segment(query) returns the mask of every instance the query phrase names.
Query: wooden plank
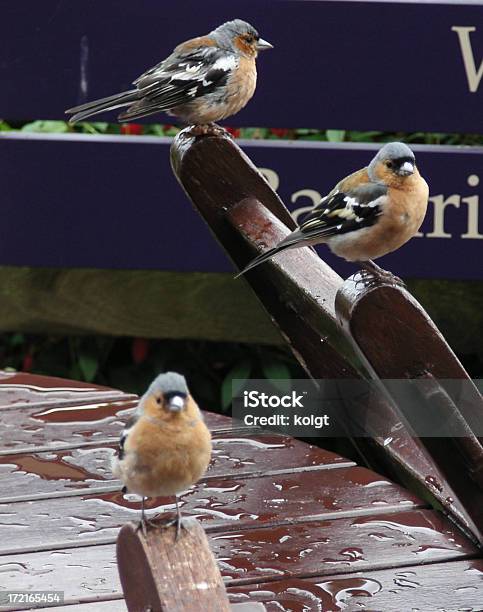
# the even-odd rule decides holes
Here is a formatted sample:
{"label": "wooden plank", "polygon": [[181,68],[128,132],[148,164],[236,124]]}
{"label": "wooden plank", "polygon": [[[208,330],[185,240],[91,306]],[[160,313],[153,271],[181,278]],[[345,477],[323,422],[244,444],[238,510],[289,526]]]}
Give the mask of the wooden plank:
{"label": "wooden plank", "polygon": [[[402,568],[419,564],[436,563],[451,559],[463,559],[477,554],[476,550],[446,519],[434,511],[413,511],[367,517],[321,521],[310,523],[208,534],[212,551],[217,558],[222,573],[227,584],[241,586],[248,590],[251,583],[311,576],[338,576],[383,568]],[[115,562],[115,544],[59,550],[8,555],[0,557],[0,569],[2,576],[2,588],[13,591],[21,577],[26,581],[30,590],[54,590],[63,587],[66,602],[80,601],[89,597],[118,597],[122,592]],[[455,575],[453,583],[457,584],[461,578]]]}
{"label": "wooden plank", "polygon": [[[243,525],[252,528],[256,526],[353,516],[363,516],[425,506],[416,496],[365,468],[351,467],[332,470],[308,471],[304,473],[279,474],[253,478],[214,478],[203,482],[178,497],[184,515],[195,517],[210,529],[238,529]],[[80,543],[89,544],[112,538],[123,523],[140,518],[140,503],[118,491],[57,498],[54,504],[52,499],[0,504],[0,553],[6,553],[57,548]],[[173,498],[156,498],[148,500],[146,507],[157,512],[174,511]]]}
{"label": "wooden plank", "polygon": [[[374,379],[381,379],[387,393],[391,395],[391,386],[384,383],[384,379],[405,379],[418,381],[420,391],[429,385],[427,399],[421,396],[419,415],[426,410],[429,422],[436,406],[439,412],[443,411],[447,421],[460,423],[459,431],[453,435],[445,432],[445,437],[425,437],[421,439],[434,464],[440,472],[443,481],[452,488],[462,505],[458,509],[458,519],[463,518],[465,526],[483,543],[483,446],[477,438],[478,432],[472,431],[471,426],[481,423],[483,416],[483,399],[438,329],[418,302],[404,289],[388,285],[368,287],[357,275],[346,282],[338,295],[336,306],[339,314]],[[427,471],[413,464],[412,468],[421,484],[432,491],[433,495],[440,496],[442,485],[428,480]],[[448,383],[456,379],[465,385],[464,402],[454,395],[454,386]],[[448,512],[453,513],[453,496],[441,500]],[[401,416],[396,409],[394,416],[399,421]],[[403,421],[409,417],[401,410]],[[411,462],[413,458],[409,454],[406,461]],[[416,431],[417,435],[425,435]]]}
{"label": "wooden plank", "polygon": [[[275,321],[299,361],[313,378],[348,378],[352,380],[371,376],[371,367],[340,331],[339,316],[335,310],[335,297],[342,284],[341,279],[307,248],[285,253],[275,260],[248,273],[245,278]],[[235,146],[224,139],[212,138],[194,141],[182,133],[175,141],[172,148],[173,165],[178,178],[218,239],[240,268],[250,261],[255,252],[274,246],[287,234],[287,228],[279,219],[284,220],[281,202],[259,185],[262,180],[249,160]],[[361,434],[374,436],[374,443],[367,439],[356,442],[362,459],[375,458],[374,445],[378,450],[377,461],[397,477],[424,473],[423,486],[430,482],[442,483],[438,489],[432,489],[428,492],[440,503],[451,506],[451,512],[465,524],[463,506],[420,441],[411,432],[401,428],[400,420],[389,400],[381,394],[373,396],[355,411],[349,412],[350,422],[344,426],[359,422]],[[217,159],[222,153],[224,158],[223,181],[217,181],[218,172]]]}
{"label": "wooden plank", "polygon": [[[254,256],[253,246],[244,243],[238,234],[252,231],[260,248],[272,247],[294,227],[294,222],[283,204],[252,163],[228,137],[196,139],[191,138],[187,132],[182,132],[174,141],[171,151],[173,169],[182,186],[219,241],[240,269]],[[290,269],[297,280],[305,284],[304,294],[297,293],[298,301],[294,301],[290,280],[279,287],[280,277],[261,277],[259,269],[249,274],[246,278],[285,338],[289,338],[293,351],[303,355],[303,347],[309,343],[313,345],[313,353],[318,355],[319,368],[323,371],[320,377],[335,377],[355,375],[333,344],[353,356],[353,350],[338,331],[334,308],[335,295],[342,282],[341,278],[306,248],[290,255],[296,264]],[[305,320],[309,303],[316,312],[317,329],[328,342],[321,343]],[[298,315],[291,316],[296,302]]]}
{"label": "wooden plank", "polygon": [[204,531],[197,520],[185,520],[182,536],[177,537],[177,529],[175,525],[164,529],[148,531],[146,535],[132,524],[124,525],[119,534],[116,547],[116,553],[121,584],[127,605],[133,610],[155,610],[162,612],[181,610],[188,612],[199,612],[199,610],[209,610],[215,612],[229,612],[230,608],[222,577]]}
{"label": "wooden plank", "polygon": [[38,407],[45,406],[72,406],[109,400],[124,401],[134,399],[134,395],[122,391],[96,385],[53,377],[49,377],[25,373],[0,371],[0,409],[11,408],[19,409],[34,405]]}
{"label": "wooden plank", "polygon": [[[3,485],[0,494],[0,503],[43,498],[67,494],[85,494],[87,488],[92,489],[111,487],[116,490],[121,488],[120,482],[112,477],[111,462],[117,451],[117,442],[113,444],[57,451],[34,452],[0,456],[0,476]],[[240,436],[229,434],[214,434],[213,443],[212,462],[203,480],[232,476],[272,474],[303,469],[349,467],[356,464],[336,454],[285,436],[273,434],[245,436]]]}
{"label": "wooden plank", "polygon": [[[78,447],[100,443],[117,442],[124,424],[138,403],[137,399],[129,401],[96,401],[92,403],[80,405],[65,405],[39,406],[33,405],[27,408],[12,410],[0,410],[0,427],[4,433],[0,442],[0,455],[10,454],[14,452],[21,453],[43,449],[54,449]],[[238,424],[234,430],[231,418],[217,413],[204,412],[206,423],[212,432],[250,431],[250,428]]]}
{"label": "wooden plank", "polygon": [[483,560],[449,562],[422,566],[413,566],[370,572],[362,572],[348,576],[318,577],[303,579],[280,580],[239,587],[228,587],[231,602],[256,601],[264,603],[268,612],[302,612],[306,610],[327,610],[332,612],[363,609],[380,612],[422,611],[427,612],[460,611],[481,612],[483,581]]}

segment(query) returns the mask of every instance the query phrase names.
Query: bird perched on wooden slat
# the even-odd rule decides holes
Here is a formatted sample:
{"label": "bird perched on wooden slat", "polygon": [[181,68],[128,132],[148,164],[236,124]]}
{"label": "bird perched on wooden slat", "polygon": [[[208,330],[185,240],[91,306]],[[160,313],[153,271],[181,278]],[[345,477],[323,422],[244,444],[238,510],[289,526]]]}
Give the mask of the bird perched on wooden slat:
{"label": "bird perched on wooden slat", "polygon": [[142,506],[140,527],[146,532],[148,522],[145,517],[144,504],[144,497],[175,496],[177,516],[175,521],[167,521],[166,525],[176,523],[178,535],[181,524],[181,515],[177,498],[177,494],[187,489],[201,478],[209,464],[211,456],[211,435],[204,422],[203,416],[188,389],[185,378],[178,373],[169,372],[158,375],[139,402],[137,409],[121,434],[118,457],[113,460],[112,473],[121,480],[125,486],[123,490],[142,495]]}
{"label": "bird perched on wooden slat", "polygon": [[277,254],[289,249],[326,243],[333,253],[351,262],[356,262],[376,279],[400,284],[400,280],[371,261],[398,249],[415,235],[421,226],[426,212],[429,192],[427,182],[421,177],[415,162],[415,156],[408,146],[398,141],[383,146],[367,167],[355,172],[339,182],[303,220],[298,229],[292,232],[277,245],[257,257],[242,270],[238,276],[268,260]]}
{"label": "bird perched on wooden slat", "polygon": [[167,58],[148,70],[133,82],[136,88],[66,110],[66,114],[72,114],[69,123],[81,121],[102,112],[127,107],[117,118],[121,121],[132,121],[162,111],[180,118],[183,122],[197,126],[196,135],[220,131],[213,123],[235,114],[245,106],[254,94],[257,80],[256,59],[259,51],[272,48],[271,44],[261,38],[255,28],[239,18],[221,25],[207,35],[194,38],[178,45]]}

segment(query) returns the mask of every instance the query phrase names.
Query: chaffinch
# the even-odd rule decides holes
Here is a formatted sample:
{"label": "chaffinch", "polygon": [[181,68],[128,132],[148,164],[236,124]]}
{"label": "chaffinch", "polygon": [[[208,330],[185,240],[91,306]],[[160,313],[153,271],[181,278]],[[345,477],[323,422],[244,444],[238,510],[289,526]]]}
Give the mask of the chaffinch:
{"label": "chaffinch", "polygon": [[[74,123],[101,112],[128,106],[117,118],[121,121],[135,120],[162,111],[180,118],[185,123],[205,126],[235,114],[245,106],[254,94],[257,76],[255,61],[259,51],[272,48],[271,44],[261,38],[256,30],[248,23],[239,19],[225,23],[206,35],[192,39],[178,45],[170,56],[143,74],[133,82],[136,88],[66,110],[66,114],[71,114],[70,123]],[[207,133],[206,129],[200,129],[199,133]]]}
{"label": "chaffinch", "polygon": [[114,475],[124,483],[123,493],[128,491],[142,496],[141,521],[139,525],[145,534],[148,522],[145,518],[144,505],[145,497],[175,496],[177,515],[175,521],[166,521],[166,525],[177,523],[177,536],[181,525],[181,516],[177,496],[179,492],[185,490],[198,481],[207,469],[211,456],[211,436],[199,408],[190,394],[184,376],[173,372],[168,372],[159,375],[152,383],[145,394],[140,400],[134,415],[126,425],[120,437],[118,457],[114,459],[112,469]]}
{"label": "chaffinch", "polygon": [[416,166],[414,154],[408,146],[399,142],[385,144],[366,168],[357,171],[340,181],[303,220],[298,229],[292,232],[275,247],[258,256],[241,271],[238,276],[287,249],[326,243],[333,253],[351,262],[356,262],[376,279],[399,284],[401,280],[375,264],[372,260],[398,249],[416,234],[422,223],[426,212],[429,192],[427,183],[421,176]]}

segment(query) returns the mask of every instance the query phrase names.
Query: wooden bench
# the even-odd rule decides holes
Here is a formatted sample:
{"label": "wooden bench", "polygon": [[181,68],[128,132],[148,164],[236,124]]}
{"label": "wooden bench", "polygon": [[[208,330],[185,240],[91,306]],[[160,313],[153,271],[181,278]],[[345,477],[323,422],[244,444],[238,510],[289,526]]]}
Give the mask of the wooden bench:
{"label": "wooden bench", "polygon": [[[378,391],[351,414],[351,419],[369,439],[359,440],[362,454],[370,463],[374,461],[399,480],[409,482],[432,504],[457,523],[468,539],[480,548],[482,543],[483,517],[482,473],[483,448],[476,434],[481,432],[483,409],[481,396],[433,323],[418,303],[404,290],[390,286],[366,287],[358,275],[344,282],[309,249],[299,249],[282,255],[246,275],[246,279],[310,376],[318,378],[371,380]],[[179,181],[215,236],[238,268],[242,269],[256,253],[273,246],[294,227],[294,222],[280,200],[250,161],[228,137],[194,139],[186,132],[179,135],[172,148],[172,164]],[[459,433],[441,438],[417,437],[410,423],[405,423],[391,390],[384,382],[387,378],[416,380],[423,391],[422,410],[439,410],[458,425]],[[462,407],[446,379],[461,380],[468,393],[467,402]]]}
{"label": "wooden bench", "polygon": [[[214,437],[214,458],[206,477],[195,487],[180,497],[184,514],[196,517],[205,528],[232,603],[263,603],[267,610],[315,608],[315,600],[327,610],[342,610],[343,602],[370,606],[370,610],[401,611],[401,596],[408,606],[431,610],[443,599],[448,609],[456,609],[463,604],[477,610],[483,565],[477,548],[450,521],[417,496],[389,480],[338,455],[281,435],[233,429],[229,417],[204,413]],[[54,609],[60,612],[118,612],[125,609],[116,563],[115,542],[120,526],[139,517],[139,504],[120,493],[120,484],[112,479],[110,464],[121,425],[135,405],[136,397],[118,391],[59,379],[23,374],[1,373],[0,378],[0,472],[3,486],[0,502],[0,591],[19,589],[65,591],[65,604]],[[172,508],[173,499],[150,500],[149,509],[160,511]],[[23,604],[9,609],[27,609]]]}

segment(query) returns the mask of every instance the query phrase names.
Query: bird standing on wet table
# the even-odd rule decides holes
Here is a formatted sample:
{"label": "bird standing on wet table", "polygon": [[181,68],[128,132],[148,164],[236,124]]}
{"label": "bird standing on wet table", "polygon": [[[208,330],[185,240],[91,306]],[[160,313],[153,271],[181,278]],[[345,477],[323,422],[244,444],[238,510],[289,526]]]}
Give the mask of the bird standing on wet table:
{"label": "bird standing on wet table", "polygon": [[375,264],[373,260],[398,249],[417,233],[425,217],[429,192],[427,183],[421,176],[416,165],[414,154],[408,146],[398,141],[383,146],[367,167],[355,172],[339,182],[303,220],[298,229],[292,232],[276,246],[258,256],[243,269],[238,276],[268,260],[277,254],[289,249],[326,243],[333,253],[351,262],[356,262],[375,279],[397,284],[403,284],[398,278]]}
{"label": "bird standing on wet table", "polygon": [[168,372],[159,375],[152,383],[145,394],[141,399],[133,416],[121,434],[118,457],[113,462],[113,474],[121,480],[125,486],[124,490],[142,496],[142,509],[140,526],[145,534],[148,523],[145,518],[144,505],[144,497],[176,496],[176,506],[177,516],[174,521],[166,521],[165,525],[176,523],[178,536],[181,523],[181,515],[177,498],[177,494],[187,489],[201,478],[209,465],[212,449],[210,432],[206,426],[202,415],[187,386],[185,378],[178,373]]}
{"label": "bird standing on wet table", "polygon": [[119,121],[136,120],[161,111],[180,118],[185,123],[195,125],[194,135],[221,132],[213,123],[235,114],[245,106],[254,94],[257,80],[256,59],[259,51],[272,48],[271,44],[261,38],[255,28],[239,18],[221,25],[207,35],[194,38],[178,45],[167,58],[147,71],[133,82],[136,88],[66,110],[66,114],[71,114],[70,123],[81,121],[99,113],[125,107],[130,107],[118,116]]}

